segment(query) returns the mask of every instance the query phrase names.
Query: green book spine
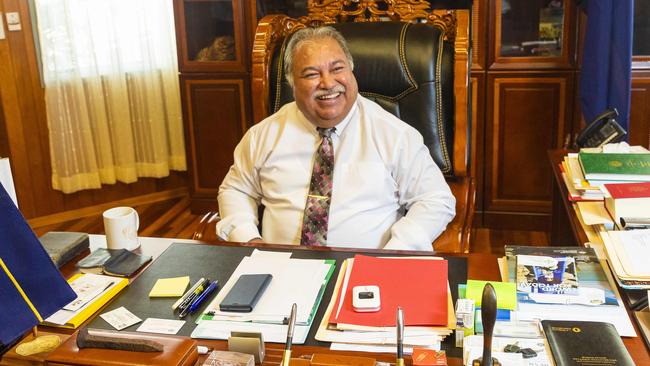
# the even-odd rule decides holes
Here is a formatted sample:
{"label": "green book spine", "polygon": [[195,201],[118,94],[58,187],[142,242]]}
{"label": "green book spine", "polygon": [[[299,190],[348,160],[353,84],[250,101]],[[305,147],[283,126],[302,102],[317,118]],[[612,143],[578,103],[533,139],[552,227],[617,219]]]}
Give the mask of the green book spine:
{"label": "green book spine", "polygon": [[618,175],[650,175],[650,154],[640,154],[632,153],[628,154],[608,153],[589,153],[579,152],[579,159],[586,178],[589,179],[589,175],[595,174]]}

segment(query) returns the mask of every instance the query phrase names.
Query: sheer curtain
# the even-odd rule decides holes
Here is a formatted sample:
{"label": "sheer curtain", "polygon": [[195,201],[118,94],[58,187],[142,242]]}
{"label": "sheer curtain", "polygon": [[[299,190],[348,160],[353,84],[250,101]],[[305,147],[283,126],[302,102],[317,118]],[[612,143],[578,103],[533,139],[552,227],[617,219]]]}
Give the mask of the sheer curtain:
{"label": "sheer curtain", "polygon": [[101,184],[113,184],[117,181],[128,183],[134,182],[140,177],[163,177],[169,175],[170,170],[186,170],[186,164],[176,54],[172,0],[36,0],[37,23],[41,46],[52,170],[52,188],[68,193],[91,188],[100,188]]}

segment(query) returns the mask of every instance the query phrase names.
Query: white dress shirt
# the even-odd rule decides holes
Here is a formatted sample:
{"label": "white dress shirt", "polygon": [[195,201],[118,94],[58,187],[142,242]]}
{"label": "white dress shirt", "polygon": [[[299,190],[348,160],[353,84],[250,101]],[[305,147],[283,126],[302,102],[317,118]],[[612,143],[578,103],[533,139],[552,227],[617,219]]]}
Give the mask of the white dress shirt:
{"label": "white dress shirt", "polygon": [[[347,117],[336,126],[336,132],[332,136],[335,160],[327,239],[328,246],[339,247],[432,250],[431,243],[445,228],[455,215],[455,200],[438,167],[433,161],[420,133],[373,102],[359,95]],[[230,241],[245,242],[261,236],[266,243],[287,244],[300,244],[305,204],[311,178],[313,161],[321,139],[314,125],[308,121],[293,102],[282,107],[279,111],[248,130],[234,151],[234,163],[219,189],[218,201],[222,219],[217,225],[217,235]],[[258,230],[258,204],[265,206],[262,222],[262,236]]]}

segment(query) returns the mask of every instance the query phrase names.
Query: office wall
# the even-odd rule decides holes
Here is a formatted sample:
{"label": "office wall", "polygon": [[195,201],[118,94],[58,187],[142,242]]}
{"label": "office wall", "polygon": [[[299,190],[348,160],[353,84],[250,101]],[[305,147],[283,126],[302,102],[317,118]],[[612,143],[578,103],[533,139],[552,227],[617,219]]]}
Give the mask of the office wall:
{"label": "office wall", "polygon": [[0,130],[0,153],[9,155],[11,163],[19,204],[25,217],[32,218],[55,214],[59,212],[94,206],[109,202],[156,193],[162,198],[168,192],[173,195],[182,194],[187,185],[187,174],[174,172],[169,177],[161,179],[145,178],[131,184],[104,185],[102,189],[84,191],[71,194],[64,194],[51,188],[51,173],[47,124],[43,91],[39,77],[35,48],[27,1],[23,0],[3,0],[0,4],[0,11],[3,15],[8,12],[18,12],[21,19],[22,31],[9,32],[4,21],[5,39],[0,39]]}

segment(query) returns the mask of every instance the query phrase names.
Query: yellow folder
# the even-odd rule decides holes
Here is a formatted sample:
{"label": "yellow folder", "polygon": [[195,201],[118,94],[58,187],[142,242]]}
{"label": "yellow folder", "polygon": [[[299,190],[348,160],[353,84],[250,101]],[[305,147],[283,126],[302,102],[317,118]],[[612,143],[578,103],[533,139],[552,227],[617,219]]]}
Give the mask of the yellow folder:
{"label": "yellow folder", "polygon": [[[90,304],[71,319],[64,325],[55,324],[44,321],[43,324],[46,325],[56,327],[72,329],[76,329],[106,304],[127,286],[129,282],[127,278],[119,278],[115,277],[114,280],[117,282],[111,288],[92,300]],[[73,276],[66,281],[71,283],[80,277],[86,275],[82,273]]]}

